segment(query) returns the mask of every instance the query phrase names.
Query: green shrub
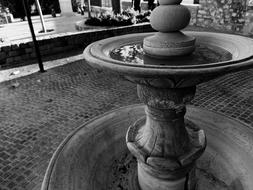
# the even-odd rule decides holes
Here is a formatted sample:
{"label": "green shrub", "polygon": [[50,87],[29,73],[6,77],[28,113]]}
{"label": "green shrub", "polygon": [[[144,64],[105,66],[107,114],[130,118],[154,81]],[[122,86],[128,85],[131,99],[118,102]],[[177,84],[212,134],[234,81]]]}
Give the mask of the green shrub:
{"label": "green shrub", "polygon": [[150,20],[151,11],[150,10],[145,12],[144,12],[137,15],[136,16],[137,23],[147,22],[151,21]]}
{"label": "green shrub", "polygon": [[104,13],[100,13],[99,16],[95,17],[88,18],[85,22],[86,25],[99,26],[122,26],[131,25],[137,23],[145,22],[149,22],[150,12],[150,11],[145,12],[140,14],[132,9],[126,9],[128,10],[124,10],[121,14],[116,14],[116,16],[113,12],[109,11]]}

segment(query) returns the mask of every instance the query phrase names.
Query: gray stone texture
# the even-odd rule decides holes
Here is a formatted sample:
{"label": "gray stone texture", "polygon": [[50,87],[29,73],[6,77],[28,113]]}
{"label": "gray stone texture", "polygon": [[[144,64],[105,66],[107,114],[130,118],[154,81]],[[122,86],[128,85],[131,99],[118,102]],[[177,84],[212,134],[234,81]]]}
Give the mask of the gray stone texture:
{"label": "gray stone texture", "polygon": [[247,35],[251,35],[253,34],[252,27],[252,17],[253,19],[252,9],[247,0],[201,0],[199,1],[200,7],[199,5],[196,21],[196,25],[199,26],[212,28],[219,29],[232,32],[241,33]]}
{"label": "gray stone texture", "polygon": [[[57,147],[68,134],[88,120],[105,112],[122,106],[139,103],[136,92],[136,86],[110,73],[98,71],[92,68],[82,61],[73,62],[73,58],[69,57],[67,65],[62,66],[49,70],[45,73],[35,73],[29,76],[19,78],[6,82],[0,83],[0,174],[0,184],[1,190],[39,190],[49,161]],[[228,75],[223,77],[198,86],[195,98],[192,104],[211,110],[216,111],[244,122],[253,128],[253,106],[252,93],[253,69]]]}

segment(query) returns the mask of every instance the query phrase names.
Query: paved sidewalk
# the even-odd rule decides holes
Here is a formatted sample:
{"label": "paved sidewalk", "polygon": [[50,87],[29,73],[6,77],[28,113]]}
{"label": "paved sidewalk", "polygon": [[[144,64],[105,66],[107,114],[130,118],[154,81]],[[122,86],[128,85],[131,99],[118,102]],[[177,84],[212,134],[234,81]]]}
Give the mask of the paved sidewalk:
{"label": "paved sidewalk", "polygon": [[[49,29],[53,29],[53,31],[52,32],[44,33],[40,33],[38,32],[42,30],[42,28],[41,22],[39,16],[33,16],[32,19],[34,29],[37,39],[40,39],[40,37],[45,36],[50,36],[54,34],[73,32],[78,32],[75,27],[75,23],[78,21],[81,21],[87,18],[87,13],[84,14],[86,15],[81,15],[76,13],[72,15],[74,16],[65,17],[67,16],[61,16],[57,13],[57,17],[53,17],[50,15],[44,15],[44,19],[46,28],[49,30]],[[4,44],[9,43],[21,42],[19,41],[22,40],[28,40],[32,39],[28,23],[28,21],[24,21],[20,22],[16,22],[2,25],[0,25],[0,37],[4,39],[5,40]],[[85,26],[85,28],[90,29],[98,28],[100,27],[89,26]]]}
{"label": "paved sidewalk", "polygon": [[[43,57],[41,58],[44,60],[43,63],[44,69],[46,70],[63,65],[67,64],[68,63],[77,61],[83,59],[82,54],[83,51],[77,51],[72,51],[67,53],[49,56]],[[33,63],[35,64],[30,64],[22,66],[6,69],[1,69],[0,67],[0,83],[6,81],[29,75],[34,73],[39,72],[39,67],[37,63]]]}
{"label": "paved sidewalk", "polygon": [[[50,159],[53,153],[64,138],[72,131],[88,120],[107,111],[127,105],[139,102],[136,93],[136,88],[134,84],[124,80],[113,74],[107,72],[103,72],[93,69],[84,62],[80,60],[80,56],[68,57],[68,64],[51,69],[44,73],[36,73],[0,83],[0,189],[3,190],[39,190],[47,167]],[[253,128],[253,69],[228,75],[223,77],[198,86],[196,97],[193,103],[196,105],[207,108],[237,119],[247,124]]]}

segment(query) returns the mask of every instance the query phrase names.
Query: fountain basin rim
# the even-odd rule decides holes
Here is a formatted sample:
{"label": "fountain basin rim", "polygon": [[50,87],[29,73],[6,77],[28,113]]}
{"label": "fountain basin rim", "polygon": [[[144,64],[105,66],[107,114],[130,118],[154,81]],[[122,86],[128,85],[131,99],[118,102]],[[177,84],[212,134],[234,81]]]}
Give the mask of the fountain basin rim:
{"label": "fountain basin rim", "polygon": [[[57,163],[63,155],[64,150],[67,146],[69,142],[73,140],[76,135],[82,130],[89,131],[93,130],[94,125],[93,124],[94,122],[102,124],[105,119],[108,120],[114,117],[117,117],[124,112],[138,109],[138,110],[142,109],[144,114],[144,104],[134,104],[132,105],[126,106],[115,109],[105,113],[99,116],[95,117],[81,125],[67,136],[61,143],[56,150],[53,155],[48,166],[45,176],[43,181],[41,190],[53,190],[52,184],[55,179],[52,180],[52,177],[56,175],[56,170],[55,172],[56,166],[60,163]],[[227,136],[232,133],[236,132],[239,136],[235,136],[231,138],[237,144],[243,147],[245,147],[244,151],[253,156],[253,150],[249,143],[246,139],[252,137],[253,134],[250,126],[240,121],[230,117],[223,114],[190,105],[186,107],[191,111],[186,115],[191,116],[195,116],[190,118],[192,118],[194,123],[194,121],[200,117],[203,122],[203,118],[198,115],[197,113],[203,114],[208,116],[208,118],[216,122],[219,121],[222,123],[236,123],[236,125],[232,125],[232,129],[228,124],[224,129],[220,128],[219,133]],[[234,131],[233,128],[239,125],[242,127],[238,127],[238,131]],[[214,122],[213,124],[212,125],[216,126]],[[208,112],[210,114],[204,114]],[[206,122],[211,123],[210,122],[210,120]],[[220,123],[219,126],[223,126]],[[59,189],[58,187],[54,190]],[[231,133],[226,133],[229,131]]]}
{"label": "fountain basin rim", "polygon": [[[233,56],[232,60],[214,63],[199,65],[180,65],[176,66],[162,65],[136,65],[113,59],[109,56],[109,52],[114,49],[126,45],[134,44],[142,42],[144,37],[150,36],[155,33],[140,33],[124,35],[105,39],[95,42],[91,44],[85,49],[83,54],[84,58],[88,63],[94,67],[107,69],[112,70],[121,74],[127,75],[142,76],[163,75],[184,75],[207,74],[218,74],[230,72],[237,71],[251,67],[253,63],[253,40],[247,37],[229,34],[222,33],[204,32],[196,32],[188,31],[183,33],[187,35],[194,36],[204,44],[206,43],[212,45],[220,47],[229,51]],[[225,41],[227,43],[224,45]]]}

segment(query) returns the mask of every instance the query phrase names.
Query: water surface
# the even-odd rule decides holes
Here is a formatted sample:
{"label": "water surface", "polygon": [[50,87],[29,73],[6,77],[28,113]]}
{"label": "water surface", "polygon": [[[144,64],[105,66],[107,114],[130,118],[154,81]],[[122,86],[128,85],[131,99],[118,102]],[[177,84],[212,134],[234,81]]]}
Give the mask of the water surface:
{"label": "water surface", "polygon": [[145,54],[143,50],[142,44],[135,44],[131,45],[128,45],[124,46],[114,49],[110,52],[110,57],[113,59],[121,61],[127,64],[144,65],[169,65],[173,66],[180,65],[197,65],[214,63],[223,61],[227,61],[232,59],[232,54],[224,49],[221,48],[216,46],[201,44],[197,44],[195,50],[192,54],[183,56],[174,56],[163,59],[159,59],[151,57]]}

